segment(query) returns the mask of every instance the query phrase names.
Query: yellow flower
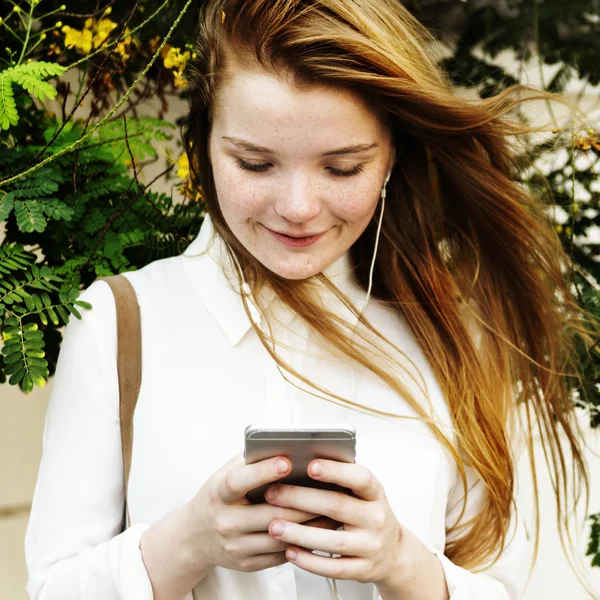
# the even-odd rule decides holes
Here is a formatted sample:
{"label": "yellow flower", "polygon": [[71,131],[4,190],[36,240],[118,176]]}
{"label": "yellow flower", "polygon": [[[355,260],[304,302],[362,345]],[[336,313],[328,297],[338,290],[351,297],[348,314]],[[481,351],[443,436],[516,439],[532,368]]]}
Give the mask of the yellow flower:
{"label": "yellow flower", "polygon": [[180,49],[175,47],[169,47],[168,51],[163,56],[163,63],[166,68],[172,69],[174,80],[174,86],[179,88],[186,86],[188,82],[182,75],[190,56],[190,52],[186,50],[183,54]]}
{"label": "yellow flower", "polygon": [[[132,36],[128,36],[116,45],[114,49],[115,53],[120,55],[123,61],[125,61],[129,58],[130,54],[128,51],[131,44],[137,45],[136,39],[135,41]],[[129,33],[129,29],[127,26],[125,33],[126,37]]]}
{"label": "yellow flower", "polygon": [[101,46],[106,40],[114,28],[115,29],[117,26],[117,24],[109,19],[101,19],[96,25],[95,30],[95,34],[93,40],[94,48]]}
{"label": "yellow flower", "polygon": [[[110,19],[103,18],[97,22],[89,16],[84,23],[84,27],[81,31],[69,26],[64,26],[61,30],[65,35],[65,45],[67,48],[74,47],[85,54],[90,53],[92,48],[97,48],[103,45],[111,33],[118,25]],[[111,11],[105,11],[106,15]]]}
{"label": "yellow flower", "polygon": [[173,83],[175,87],[180,88],[185,87],[188,83],[188,81],[184,78],[180,72],[173,71],[174,75],[174,81]]}
{"label": "yellow flower", "polygon": [[593,147],[597,150],[600,150],[600,133],[596,133],[593,129],[589,129],[587,133],[581,133],[576,137],[575,142],[575,147],[581,150],[586,151]]}
{"label": "yellow flower", "polygon": [[65,35],[65,46],[68,48],[74,47],[87,55],[92,49],[92,33],[87,27],[80,31],[69,26],[65,25],[61,30]]}
{"label": "yellow flower", "polygon": [[164,66],[169,69],[177,69],[181,73],[184,69],[186,64],[190,57],[190,52],[186,51],[182,54],[180,49],[175,47],[171,47],[168,51],[166,55],[163,60]]}
{"label": "yellow flower", "polygon": [[[161,39],[160,35],[156,35],[148,44],[149,49],[151,53],[155,53],[157,49],[160,44]],[[161,51],[161,55],[163,55],[164,56],[162,51]],[[162,50],[164,50],[164,46],[163,48]]]}
{"label": "yellow flower", "polygon": [[203,201],[203,195],[201,189],[200,190],[193,188],[191,181],[188,178],[183,184],[178,187],[180,191],[184,197],[191,199],[197,202]]}
{"label": "yellow flower", "polygon": [[178,177],[182,179],[188,178],[190,173],[189,170],[189,161],[187,153],[184,152],[177,161],[178,168],[177,173]]}

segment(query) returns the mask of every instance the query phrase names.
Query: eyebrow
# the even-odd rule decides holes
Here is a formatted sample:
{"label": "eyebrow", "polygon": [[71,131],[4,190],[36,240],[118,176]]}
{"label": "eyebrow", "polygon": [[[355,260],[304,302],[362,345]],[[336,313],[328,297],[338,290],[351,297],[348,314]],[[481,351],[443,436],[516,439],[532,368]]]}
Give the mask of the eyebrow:
{"label": "eyebrow", "polygon": [[[333,150],[321,154],[320,157],[325,157],[337,155],[344,155],[361,153],[374,148],[379,147],[379,143],[363,144],[356,144]],[[272,155],[277,155],[274,150],[254,144],[246,140],[236,137],[223,136],[222,139],[230,141],[236,145],[249,151]]]}

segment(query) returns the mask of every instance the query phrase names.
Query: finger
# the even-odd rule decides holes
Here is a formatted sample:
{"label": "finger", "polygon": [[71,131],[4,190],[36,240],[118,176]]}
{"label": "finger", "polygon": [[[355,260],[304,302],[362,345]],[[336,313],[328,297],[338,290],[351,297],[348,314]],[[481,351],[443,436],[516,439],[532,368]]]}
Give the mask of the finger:
{"label": "finger", "polygon": [[262,485],[276,481],[289,473],[291,469],[291,464],[288,458],[281,457],[274,457],[251,464],[235,464],[220,478],[217,488],[217,493],[222,502],[228,504],[238,502],[244,498],[248,492]]}
{"label": "finger", "polygon": [[267,504],[259,504],[257,505],[243,506],[233,505],[228,508],[226,515],[227,522],[231,524],[232,531],[236,531],[234,524],[239,523],[243,529],[237,530],[237,533],[248,533],[261,531],[266,532],[271,522],[277,518],[293,522],[302,522],[309,521],[319,516],[317,514],[295,509],[278,507]]}
{"label": "finger", "polygon": [[269,533],[275,539],[293,545],[345,556],[360,557],[370,556],[371,552],[369,540],[365,533],[361,530],[353,531],[340,530],[334,531],[306,526],[294,523],[275,520],[269,528]]}
{"label": "finger", "polygon": [[[308,466],[307,471],[309,476],[316,480],[339,484],[343,487],[351,489],[357,497],[365,500],[372,501],[381,499],[384,494],[383,486],[371,471],[365,466],[355,463],[346,463],[324,459],[318,459],[311,462]],[[320,469],[319,473],[314,469]]]}
{"label": "finger", "polygon": [[227,552],[235,556],[242,557],[246,557],[258,554],[267,554],[286,551],[288,544],[284,541],[273,538],[270,534],[262,532],[263,533],[252,533],[240,536],[234,539],[224,542],[223,549]]}
{"label": "finger", "polygon": [[268,503],[282,507],[303,510],[320,515],[326,516],[336,521],[361,528],[369,528],[370,506],[363,500],[350,496],[345,493],[302,486],[296,486],[284,484],[273,484],[267,489],[265,497]]}
{"label": "finger", "polygon": [[369,564],[367,559],[358,557],[338,558],[326,557],[314,554],[305,548],[300,548],[296,546],[289,546],[286,552],[286,556],[289,562],[308,572],[325,577],[340,580],[346,580],[365,581],[366,574],[369,572]]}
{"label": "finger", "polygon": [[243,560],[241,565],[236,569],[245,572],[254,572],[284,564],[288,562],[285,552],[275,552],[277,553],[262,554],[258,554],[247,558]]}

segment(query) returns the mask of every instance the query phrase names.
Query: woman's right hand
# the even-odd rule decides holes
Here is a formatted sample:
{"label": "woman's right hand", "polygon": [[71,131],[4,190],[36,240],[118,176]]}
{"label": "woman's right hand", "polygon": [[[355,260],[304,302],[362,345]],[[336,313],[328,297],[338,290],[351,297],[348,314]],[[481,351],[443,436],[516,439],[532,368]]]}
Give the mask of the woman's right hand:
{"label": "woman's right hand", "polygon": [[335,528],[340,524],[327,518],[307,512],[273,506],[269,504],[251,504],[246,497],[247,493],[255,488],[281,479],[291,471],[290,460],[280,456],[246,465],[241,452],[217,471],[200,489],[186,507],[189,515],[191,548],[192,556],[208,569],[217,566],[247,572],[254,572],[286,563],[285,550],[288,544],[275,540],[268,532],[269,524],[277,518],[298,523],[310,522],[311,526]]}

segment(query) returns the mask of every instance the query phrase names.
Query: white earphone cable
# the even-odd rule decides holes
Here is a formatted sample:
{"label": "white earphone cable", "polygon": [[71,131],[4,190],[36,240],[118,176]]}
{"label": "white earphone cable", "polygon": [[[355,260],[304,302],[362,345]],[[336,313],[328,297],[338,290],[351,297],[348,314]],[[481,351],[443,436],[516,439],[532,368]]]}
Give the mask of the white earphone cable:
{"label": "white earphone cable", "polygon": [[[370,298],[372,287],[374,267],[375,265],[379,241],[385,207],[386,191],[386,187],[390,177],[391,168],[386,177],[381,193],[381,197],[382,203],[379,221],[377,231],[372,261],[370,266],[368,287],[366,297],[360,310],[359,317],[353,330],[352,337],[353,338],[357,327],[360,321],[360,317],[363,313],[367,306]],[[343,600],[338,591],[336,578],[327,578],[332,586],[333,595],[334,600]],[[355,379],[354,366],[351,364],[351,393],[350,397],[353,401],[355,390]],[[334,555],[330,554],[330,557]]]}
{"label": "white earphone cable", "polygon": [[[362,315],[369,302],[372,288],[373,276],[384,212],[386,195],[386,187],[391,174],[391,168],[386,177],[381,193],[381,198],[382,202],[375,243],[372,261],[370,266],[368,287],[366,297],[360,310],[359,317],[354,327],[352,337],[353,337]],[[232,253],[242,279],[242,293],[246,297],[253,322],[258,326],[260,325],[261,317],[260,313],[256,305],[249,285],[246,281],[238,259],[234,251]],[[327,578],[328,583],[332,586],[333,595],[334,600],[343,600],[338,591],[336,578]],[[355,391],[355,379],[354,366],[351,364],[351,399],[353,399]]]}

